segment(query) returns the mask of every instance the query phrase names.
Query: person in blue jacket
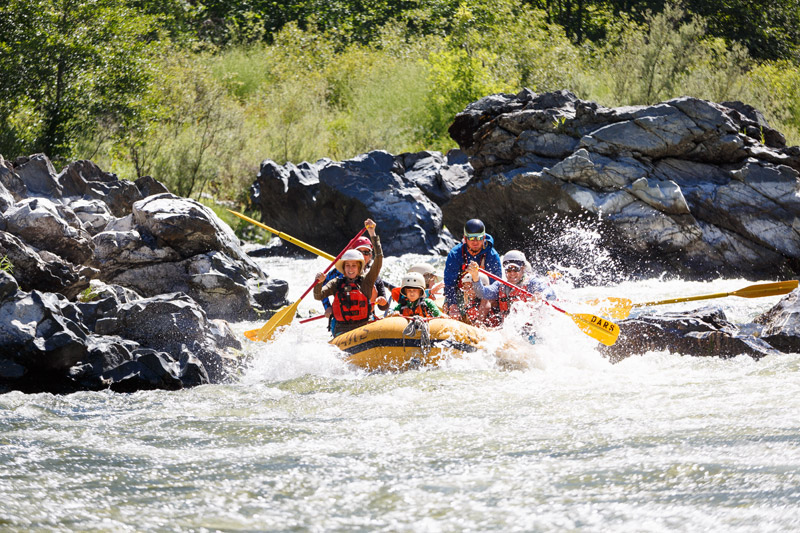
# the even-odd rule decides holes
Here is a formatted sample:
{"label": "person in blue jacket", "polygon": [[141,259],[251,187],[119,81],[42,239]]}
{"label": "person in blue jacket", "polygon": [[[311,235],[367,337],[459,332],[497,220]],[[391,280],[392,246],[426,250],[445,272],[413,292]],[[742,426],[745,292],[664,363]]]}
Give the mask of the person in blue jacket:
{"label": "person in blue jacket", "polygon": [[492,236],[486,233],[484,223],[478,219],[470,219],[465,224],[463,234],[463,241],[452,249],[448,254],[445,265],[444,276],[444,292],[445,302],[443,308],[446,313],[455,318],[461,317],[458,302],[461,279],[469,264],[474,261],[482,268],[495,275],[502,276],[501,258],[495,249]]}

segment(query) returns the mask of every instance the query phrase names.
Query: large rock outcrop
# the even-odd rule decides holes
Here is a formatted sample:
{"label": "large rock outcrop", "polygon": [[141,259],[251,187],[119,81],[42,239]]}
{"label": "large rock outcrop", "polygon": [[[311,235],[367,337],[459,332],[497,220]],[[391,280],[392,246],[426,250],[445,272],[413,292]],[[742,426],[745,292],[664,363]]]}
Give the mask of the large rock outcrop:
{"label": "large rock outcrop", "polygon": [[456,243],[449,232],[443,228],[441,206],[458,193],[471,177],[471,170],[462,154],[453,152],[445,156],[437,152],[424,152],[394,156],[386,152],[376,151],[346,161],[336,162],[326,159],[313,163],[279,165],[269,160],[264,161],[251,191],[252,202],[260,209],[264,223],[333,254],[345,246],[363,225],[364,218],[371,217],[376,221],[380,233],[388,237],[382,241],[386,255],[401,255],[407,253],[445,253]]}
{"label": "large rock outcrop", "polygon": [[76,161],[57,174],[47,156],[39,154],[9,162],[0,157],[0,390],[65,392],[109,388],[120,391],[159,388],[171,389],[226,380],[239,344],[222,319],[252,319],[286,305],[287,283],[271,279],[243,252],[233,231],[208,208],[195,201],[171,195],[161,183],[146,177],[131,183],[103,171],[90,161]]}
{"label": "large rock outcrop", "polygon": [[[479,214],[503,247],[518,247],[546,260],[570,262],[569,253],[552,247],[567,232],[576,228],[599,234],[598,248],[607,251],[618,274],[659,275],[666,272],[688,279],[734,276],[748,278],[785,277],[800,273],[800,147],[786,147],[782,134],[770,128],[758,112],[740,103],[719,104],[686,97],[648,106],[609,109],[577,98],[567,91],[539,94],[526,90],[514,95],[492,95],[474,103],[457,116],[449,132],[468,155],[475,175],[467,188],[442,207],[446,226],[459,227],[466,219]],[[578,257],[573,266],[580,268],[587,258]]]}

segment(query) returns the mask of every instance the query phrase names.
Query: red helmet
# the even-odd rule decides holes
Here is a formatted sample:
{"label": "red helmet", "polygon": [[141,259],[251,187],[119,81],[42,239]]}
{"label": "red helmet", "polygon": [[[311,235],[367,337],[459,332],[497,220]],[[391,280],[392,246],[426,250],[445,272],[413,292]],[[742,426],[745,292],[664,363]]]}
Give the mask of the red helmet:
{"label": "red helmet", "polygon": [[361,236],[355,240],[350,249],[368,248],[372,251],[372,246],[371,242],[368,237]]}

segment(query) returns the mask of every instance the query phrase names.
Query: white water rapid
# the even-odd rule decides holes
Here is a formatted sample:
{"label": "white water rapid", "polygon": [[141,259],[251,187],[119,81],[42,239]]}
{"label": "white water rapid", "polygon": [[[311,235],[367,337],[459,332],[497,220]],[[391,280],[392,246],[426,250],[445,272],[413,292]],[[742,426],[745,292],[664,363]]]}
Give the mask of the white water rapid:
{"label": "white water rapid", "polygon": [[[398,373],[370,374],[347,366],[331,346],[323,320],[300,325],[298,319],[271,344],[243,341],[252,360],[237,383],[172,392],[0,395],[0,531],[397,531],[430,532],[493,531],[738,531],[794,531],[800,528],[800,353],[754,361],[746,355],[727,360],[645,352],[612,365],[595,350],[596,344],[563,315],[548,312],[539,343],[514,356],[516,365],[510,371],[491,350],[446,360],[437,367]],[[640,301],[737,290],[753,282],[729,279],[703,283],[654,279],[590,289],[561,290],[562,304],[598,296],[618,296]],[[289,300],[294,302],[326,265],[324,259],[260,259],[272,276],[290,281]],[[781,298],[730,298],[669,306],[669,311],[719,304],[732,322],[744,324]],[[407,266],[425,257],[388,258],[383,277],[396,283]],[[304,316],[319,305],[309,295],[299,308]],[[263,323],[234,323],[238,334]]]}

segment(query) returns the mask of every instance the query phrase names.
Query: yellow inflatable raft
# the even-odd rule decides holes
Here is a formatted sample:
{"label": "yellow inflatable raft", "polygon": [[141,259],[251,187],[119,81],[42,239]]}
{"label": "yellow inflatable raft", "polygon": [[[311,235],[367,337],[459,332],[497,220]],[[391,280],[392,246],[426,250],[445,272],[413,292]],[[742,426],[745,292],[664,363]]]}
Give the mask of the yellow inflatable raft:
{"label": "yellow inflatable raft", "polygon": [[347,362],[369,370],[401,370],[434,363],[445,355],[475,352],[485,340],[485,332],[477,328],[450,318],[434,318],[425,322],[415,321],[402,317],[389,317],[371,323],[336,337],[329,342],[348,354]]}

